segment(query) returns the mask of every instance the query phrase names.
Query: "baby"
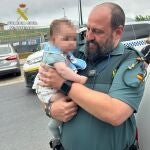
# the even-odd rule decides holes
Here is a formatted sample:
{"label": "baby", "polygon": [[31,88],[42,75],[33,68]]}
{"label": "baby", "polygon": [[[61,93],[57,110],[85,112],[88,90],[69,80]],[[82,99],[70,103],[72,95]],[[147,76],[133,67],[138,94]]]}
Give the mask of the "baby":
{"label": "baby", "polygon": [[[67,80],[69,80],[83,84],[87,81],[87,77],[83,76],[77,74],[77,70],[80,69],[82,70],[86,68],[86,64],[83,60],[75,58],[71,52],[72,50],[76,49],[76,29],[75,27],[69,20],[65,19],[58,19],[60,20],[55,20],[51,23],[50,28],[50,41],[45,47],[43,57],[43,62],[47,64],[52,67],[54,67],[61,76]],[[46,107],[49,103],[54,101],[58,99],[63,95],[56,90],[51,88],[52,87],[43,87],[38,84],[39,83],[38,74],[36,77],[32,88],[35,89],[39,99],[43,102]],[[61,124],[61,122],[56,120],[52,119],[49,124],[49,128],[52,133],[54,139],[59,139],[60,137],[59,127]]]}

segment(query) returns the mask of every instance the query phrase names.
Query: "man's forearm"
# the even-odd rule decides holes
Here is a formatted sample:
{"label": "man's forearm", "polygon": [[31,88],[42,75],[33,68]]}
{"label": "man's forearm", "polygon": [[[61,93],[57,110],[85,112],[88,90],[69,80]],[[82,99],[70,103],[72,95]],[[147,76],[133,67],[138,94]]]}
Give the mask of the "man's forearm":
{"label": "man's forearm", "polygon": [[82,85],[77,83],[73,83],[72,86],[72,87],[69,93],[69,97],[74,100],[77,104],[88,112],[95,116],[97,118],[113,125],[118,125],[122,123],[133,113],[133,109],[130,106],[123,102],[119,100],[113,98],[108,95],[101,92],[98,92],[85,87],[85,86]]}

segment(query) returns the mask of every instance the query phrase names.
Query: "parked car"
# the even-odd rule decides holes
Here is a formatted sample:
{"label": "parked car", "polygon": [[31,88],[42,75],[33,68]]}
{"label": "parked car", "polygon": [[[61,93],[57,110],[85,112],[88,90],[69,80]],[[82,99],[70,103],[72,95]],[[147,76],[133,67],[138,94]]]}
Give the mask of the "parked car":
{"label": "parked car", "polygon": [[38,47],[36,52],[28,56],[24,65],[23,64],[24,79],[25,77],[26,86],[30,88],[32,87],[36,74],[37,76],[39,66],[42,60],[44,46],[49,43],[45,42],[43,43],[41,43]]}
{"label": "parked car", "polygon": [[[150,31],[150,24],[148,23],[137,24],[137,23],[129,23],[125,25],[125,30],[124,32],[121,40],[123,44],[127,47],[133,47],[139,50],[140,50],[145,46],[147,45],[146,40],[149,35]],[[40,50],[41,48],[41,50],[32,54],[28,56],[27,60],[23,67],[24,74],[26,83],[26,86],[31,88],[33,84],[35,77],[38,71],[39,65],[42,60],[43,52],[43,46],[47,43],[43,44],[42,42]],[[80,28],[78,32],[77,39],[78,42],[77,47],[78,49],[82,50],[83,47],[84,49],[85,38],[86,26],[81,28]],[[138,39],[141,38],[143,39]]]}
{"label": "parked car", "polygon": [[135,22],[128,22],[130,23],[126,23],[123,35],[121,40],[123,41],[127,41],[132,40],[139,39],[147,37],[149,37],[150,33],[150,22],[137,22],[139,23]]}
{"label": "parked car", "polygon": [[0,45],[0,76],[5,75],[10,73],[14,73],[15,75],[20,76],[21,74],[20,64],[19,57],[15,50],[11,45],[12,44],[2,44],[4,45]]}

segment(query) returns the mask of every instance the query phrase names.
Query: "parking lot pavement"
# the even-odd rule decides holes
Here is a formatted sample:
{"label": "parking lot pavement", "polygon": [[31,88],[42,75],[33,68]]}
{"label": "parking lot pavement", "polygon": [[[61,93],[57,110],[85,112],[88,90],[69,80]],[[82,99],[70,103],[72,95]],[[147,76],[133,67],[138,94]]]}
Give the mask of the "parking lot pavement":
{"label": "parking lot pavement", "polygon": [[34,92],[26,88],[24,83],[18,83],[12,85],[0,87],[0,140],[0,150],[50,150],[48,142],[52,137],[51,133],[48,128],[48,123],[50,120],[45,114],[41,107],[40,102]]}

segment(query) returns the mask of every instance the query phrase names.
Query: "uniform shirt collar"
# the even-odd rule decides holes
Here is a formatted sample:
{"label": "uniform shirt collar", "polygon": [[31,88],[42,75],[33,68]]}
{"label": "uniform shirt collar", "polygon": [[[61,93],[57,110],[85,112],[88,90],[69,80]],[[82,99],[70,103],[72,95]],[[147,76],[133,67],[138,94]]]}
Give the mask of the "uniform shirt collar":
{"label": "uniform shirt collar", "polygon": [[119,43],[117,47],[109,54],[114,55],[119,55],[123,54],[125,49],[123,44],[121,43]]}

